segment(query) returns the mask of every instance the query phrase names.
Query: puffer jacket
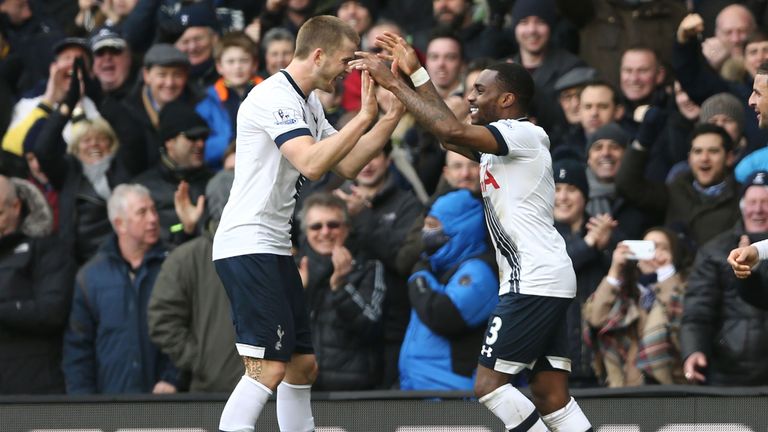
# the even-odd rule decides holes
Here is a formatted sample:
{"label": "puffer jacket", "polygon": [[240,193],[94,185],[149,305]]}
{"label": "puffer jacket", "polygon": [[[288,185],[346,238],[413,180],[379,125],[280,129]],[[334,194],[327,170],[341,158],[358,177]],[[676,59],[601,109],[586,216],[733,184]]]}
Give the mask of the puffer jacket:
{"label": "puffer jacket", "polygon": [[[706,383],[710,385],[735,386],[768,385],[768,334],[768,312],[749,305],[739,295],[735,276],[726,259],[730,251],[738,246],[740,236],[746,233],[740,221],[736,227],[719,235],[699,249],[689,279],[684,303],[681,333],[682,357],[686,358],[694,352],[703,352],[707,358]],[[768,233],[749,234],[751,243],[768,237]]]}
{"label": "puffer jacket", "polygon": [[43,196],[34,186],[23,180],[13,179],[27,215],[23,220],[19,229],[13,233],[0,237],[0,394],[29,394],[64,393],[63,375],[60,367],[63,333],[71,299],[71,289],[76,267],[63,245],[57,238],[48,236],[52,225],[52,216]]}
{"label": "puffer jacket", "polygon": [[362,390],[375,388],[380,384],[383,358],[381,348],[383,341],[383,304],[387,290],[384,266],[380,261],[369,259],[361,254],[353,252],[354,262],[347,284],[335,291],[330,289],[330,278],[333,272],[331,257],[318,255],[308,244],[304,243],[298,259],[307,256],[309,266],[309,279],[305,290],[310,318],[313,343],[319,367],[319,375],[313,386],[314,390],[335,391]]}
{"label": "puffer jacket", "polygon": [[169,360],[151,341],[149,336],[147,311],[150,294],[167,252],[163,244],[158,243],[146,253],[140,267],[131,274],[131,268],[120,252],[116,234],[103,244],[98,253],[81,268],[76,277],[74,298],[68,327],[65,333],[63,366],[68,394],[106,393],[150,393],[160,379],[175,385],[178,373]]}

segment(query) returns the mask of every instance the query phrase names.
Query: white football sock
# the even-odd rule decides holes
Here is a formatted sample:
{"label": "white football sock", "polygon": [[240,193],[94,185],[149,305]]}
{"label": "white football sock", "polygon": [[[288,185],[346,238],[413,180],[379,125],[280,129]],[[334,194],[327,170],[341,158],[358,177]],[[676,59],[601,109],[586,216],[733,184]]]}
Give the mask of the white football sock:
{"label": "white football sock", "polygon": [[310,396],[311,385],[298,385],[281,382],[277,389],[277,415],[279,427],[281,432],[309,432],[314,431],[314,420],[311,409]]}
{"label": "white football sock", "polygon": [[479,399],[479,401],[495,414],[504,424],[506,429],[517,432],[517,431],[546,432],[547,430],[544,424],[540,418],[533,403],[518,390],[510,384],[506,384]]}
{"label": "white football sock", "polygon": [[220,419],[219,427],[220,431],[231,432],[249,432],[255,430],[255,424],[268,398],[272,395],[272,391],[264,385],[249,377],[244,375],[239,382],[231,394],[225,406]]}
{"label": "white football sock", "polygon": [[564,407],[554,412],[541,417],[543,421],[552,432],[585,432],[591,430],[591,425],[575,400],[571,397],[569,403]]}

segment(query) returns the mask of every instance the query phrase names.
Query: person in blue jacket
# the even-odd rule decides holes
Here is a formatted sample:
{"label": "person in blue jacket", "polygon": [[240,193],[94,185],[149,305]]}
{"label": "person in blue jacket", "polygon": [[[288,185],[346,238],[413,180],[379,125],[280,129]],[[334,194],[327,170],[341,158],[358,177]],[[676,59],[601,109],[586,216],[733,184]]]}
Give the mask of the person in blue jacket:
{"label": "person in blue jacket", "polygon": [[408,288],[412,309],[410,321],[402,347],[399,362],[401,390],[472,390],[477,363],[477,353],[480,349],[487,321],[498,300],[498,273],[492,253],[488,245],[482,202],[468,190],[461,189],[447,194],[436,200],[425,219],[423,233],[424,253],[424,268],[413,273],[409,279]]}

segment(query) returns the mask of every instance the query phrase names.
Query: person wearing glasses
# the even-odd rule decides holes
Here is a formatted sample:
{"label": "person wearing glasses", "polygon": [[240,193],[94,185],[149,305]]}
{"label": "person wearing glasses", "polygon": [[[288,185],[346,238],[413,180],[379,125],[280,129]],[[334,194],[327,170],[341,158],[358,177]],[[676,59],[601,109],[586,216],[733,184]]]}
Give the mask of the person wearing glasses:
{"label": "person wearing glasses", "polygon": [[319,374],[313,386],[314,390],[333,391],[367,390],[377,387],[381,381],[382,309],[387,287],[383,262],[368,257],[346,243],[350,232],[349,216],[345,201],[328,193],[320,192],[307,197],[301,212],[302,229],[305,239],[299,246],[297,260],[309,311],[312,340],[319,367]]}

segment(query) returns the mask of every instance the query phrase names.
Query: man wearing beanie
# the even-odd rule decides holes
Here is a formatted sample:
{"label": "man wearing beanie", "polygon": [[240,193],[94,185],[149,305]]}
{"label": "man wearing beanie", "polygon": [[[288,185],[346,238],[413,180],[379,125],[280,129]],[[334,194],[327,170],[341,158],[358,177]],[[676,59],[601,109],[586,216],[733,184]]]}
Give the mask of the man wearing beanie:
{"label": "man wearing beanie", "polygon": [[630,202],[647,213],[663,218],[665,225],[686,234],[696,246],[700,246],[718,234],[732,227],[738,218],[738,187],[730,171],[730,163],[733,159],[733,144],[729,134],[721,127],[707,123],[697,125],[692,133],[688,162],[690,171],[679,174],[670,184],[649,181],[643,175],[651,149],[633,143],[627,152],[616,179],[616,188]]}
{"label": "man wearing beanie", "polygon": [[585,164],[569,158],[552,163],[556,190],[554,212],[555,227],[564,239],[576,274],[577,282],[577,292],[575,300],[570,306],[567,313],[570,356],[572,363],[569,383],[570,387],[591,387],[599,386],[592,366],[592,350],[582,343],[581,318],[581,310],[583,305],[598,285],[603,275],[607,272],[610,259],[610,252],[618,241],[612,238],[617,223],[608,213],[591,218],[585,209],[589,191]]}
{"label": "man wearing beanie", "polygon": [[517,0],[512,9],[512,14],[514,21],[514,35],[519,47],[519,53],[511,59],[516,62],[521,64],[530,71],[536,85],[536,90],[534,98],[534,111],[531,115],[537,118],[537,123],[546,130],[551,130],[554,126],[564,127],[567,123],[564,115],[558,104],[550,103],[557,99],[554,86],[558,78],[577,66],[587,66],[580,58],[567,51],[550,46],[551,35],[554,29],[555,19],[555,0]]}
{"label": "man wearing beanie", "polygon": [[[768,311],[762,310],[745,303],[739,295],[739,283],[730,266],[725,263],[730,251],[742,244],[768,239],[768,171],[754,172],[747,180],[739,204],[742,216],[731,228],[724,231],[700,248],[689,277],[684,302],[680,338],[685,378],[692,383],[702,383],[712,386],[758,386],[768,384],[768,363],[764,361],[768,353]],[[768,267],[762,265],[753,271],[761,280],[768,280]]]}
{"label": "man wearing beanie", "polygon": [[708,123],[717,125],[725,129],[731,138],[734,144],[734,154],[737,161],[743,155],[747,143],[743,133],[744,129],[745,119],[744,109],[742,104],[737,97],[730,93],[724,92],[708,97],[701,106],[699,118],[700,123]]}
{"label": "man wearing beanie", "polygon": [[[159,134],[163,143],[160,160],[152,167],[135,178],[135,182],[146,186],[150,191],[159,215],[162,239],[172,244],[179,244],[188,238],[197,234],[197,221],[203,209],[203,197],[206,185],[212,174],[204,165],[204,155],[205,141],[210,131],[205,121],[197,114],[193,108],[180,101],[174,101],[164,107],[159,116]],[[190,199],[198,206],[193,208],[195,214],[176,215],[175,202],[178,194],[178,199]]]}
{"label": "man wearing beanie", "polygon": [[587,158],[586,178],[589,184],[589,197],[586,204],[586,210],[589,215],[594,216],[609,215],[618,222],[617,232],[624,239],[640,238],[645,229],[650,227],[652,221],[648,216],[627,201],[616,189],[615,179],[621,165],[624,153],[630,141],[630,135],[615,122],[611,122],[601,127],[588,137],[586,150]]}

